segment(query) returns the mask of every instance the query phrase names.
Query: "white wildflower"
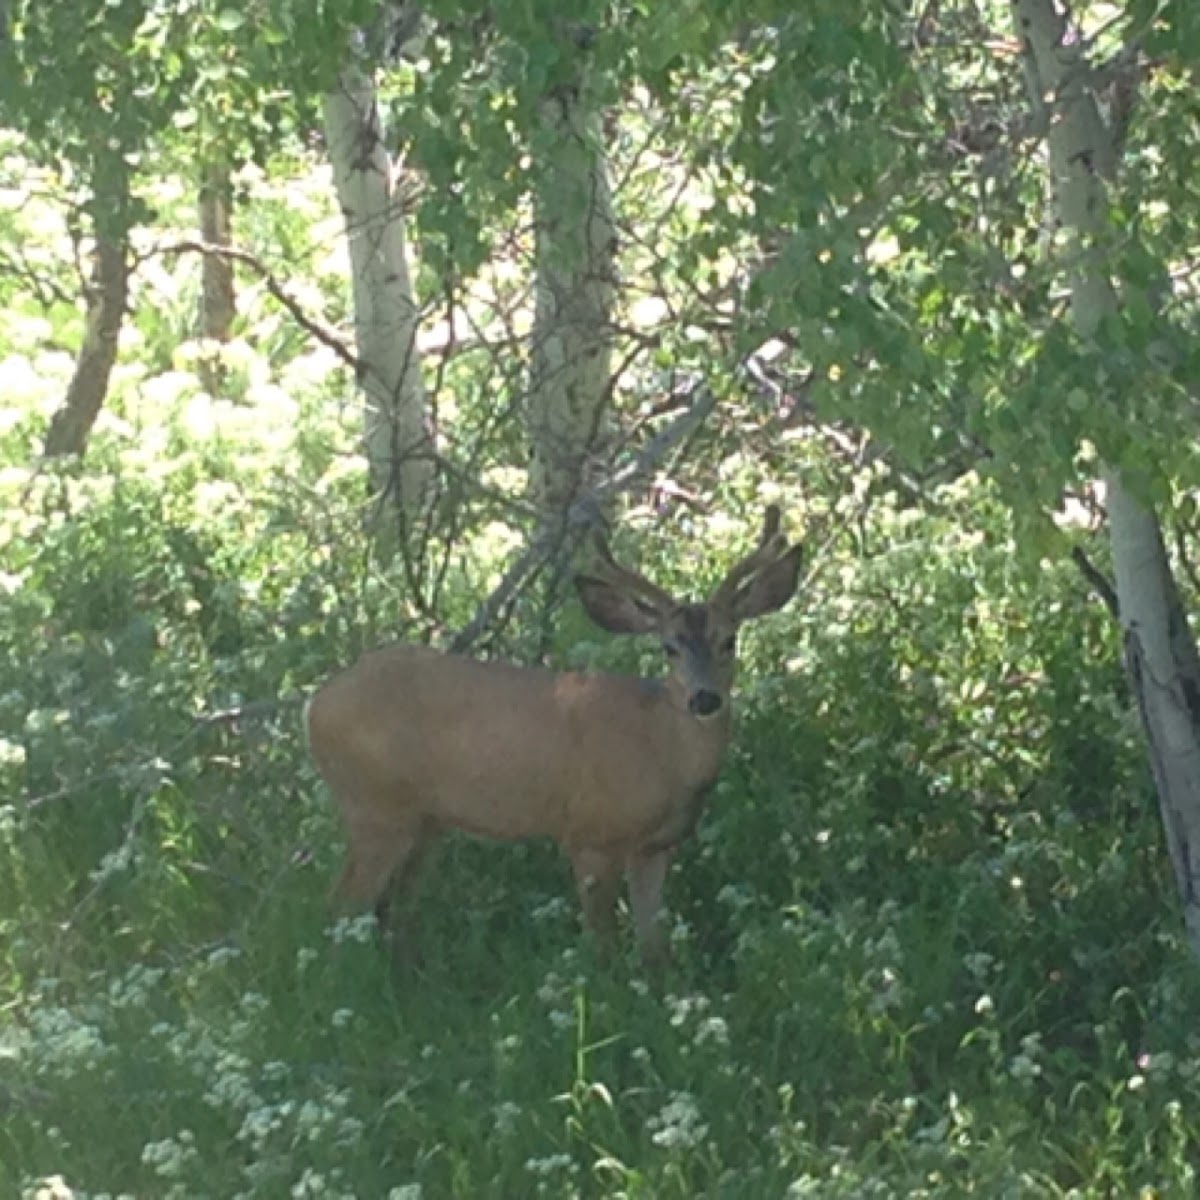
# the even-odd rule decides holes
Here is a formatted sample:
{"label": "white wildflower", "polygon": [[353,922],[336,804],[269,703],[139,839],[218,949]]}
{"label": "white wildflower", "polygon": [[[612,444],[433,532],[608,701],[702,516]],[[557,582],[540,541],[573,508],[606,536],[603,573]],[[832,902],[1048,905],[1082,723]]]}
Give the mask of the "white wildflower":
{"label": "white wildflower", "polygon": [[369,944],[378,936],[379,925],[376,917],[372,912],[355,917],[343,917],[334,922],[327,930],[327,934],[336,945],[351,942]]}
{"label": "white wildflower", "polygon": [[699,1017],[704,1015],[710,1007],[710,1002],[707,996],[699,994],[691,996],[680,996],[669,995],[666,999],[666,1006],[670,1014],[670,1024],[677,1028],[683,1026],[690,1017]]}
{"label": "white wildflower", "polygon": [[991,973],[996,961],[993,955],[982,952],[977,952],[966,955],[963,960],[964,965],[969,974],[978,982],[983,982]]}
{"label": "white wildflower", "polygon": [[717,1016],[712,1016],[704,1019],[697,1028],[695,1040],[699,1046],[711,1042],[723,1047],[729,1045],[729,1036],[728,1025],[724,1018]]}
{"label": "white wildflower", "polygon": [[897,973],[890,967],[883,967],[874,975],[874,993],[868,1003],[868,1011],[877,1016],[898,1009],[903,1003],[906,993]]}
{"label": "white wildflower", "polygon": [[728,907],[735,914],[741,913],[745,909],[754,905],[756,894],[754,889],[749,883],[725,884],[717,894],[717,902]]}
{"label": "white wildflower", "polygon": [[314,1198],[327,1196],[328,1184],[324,1176],[310,1168],[306,1168],[303,1174],[291,1190],[291,1196],[300,1200],[305,1200],[310,1197]]}
{"label": "white wildflower", "polygon": [[240,948],[230,945],[223,945],[215,948],[210,952],[207,958],[208,965],[214,967],[223,966],[241,956]]}
{"label": "white wildflower", "polygon": [[387,1194],[387,1200],[422,1200],[423,1192],[421,1183],[414,1182],[391,1188]]}
{"label": "white wildflower", "polygon": [[707,1134],[708,1128],[702,1120],[695,1098],[688,1092],[677,1092],[656,1116],[650,1118],[647,1125],[652,1131],[652,1142],[666,1149],[687,1149],[699,1145]]}
{"label": "white wildflower", "polygon": [[554,1005],[565,996],[565,982],[556,972],[549,972],[535,993],[540,1002],[549,1007]]}
{"label": "white wildflower", "polygon": [[494,1127],[496,1133],[503,1137],[511,1135],[515,1130],[522,1111],[520,1106],[510,1101],[504,1101],[496,1106],[493,1113]]}
{"label": "white wildflower", "polygon": [[12,805],[0,805],[0,838],[7,840],[15,839],[20,827],[20,815],[17,808]]}
{"label": "white wildflower", "polygon": [[147,1143],[143,1146],[141,1158],[143,1165],[152,1167],[157,1175],[165,1179],[178,1178],[184,1174],[190,1163],[198,1157],[194,1142],[194,1137],[190,1130],[184,1129],[175,1137]]}
{"label": "white wildflower", "polygon": [[127,839],[116,849],[105,854],[95,868],[89,872],[89,880],[94,884],[100,884],[131,870],[135,863],[136,855],[134,843]]}
{"label": "white wildflower", "polygon": [[24,1192],[23,1200],[74,1200],[76,1193],[67,1183],[62,1175],[52,1175],[40,1179],[33,1188]]}
{"label": "white wildflower", "polygon": [[531,909],[531,917],[537,923],[544,923],[556,921],[566,916],[570,912],[570,907],[565,897],[560,895],[552,897]]}
{"label": "white wildflower", "polygon": [[534,1157],[527,1159],[524,1165],[526,1170],[533,1175],[544,1178],[562,1172],[572,1172],[574,1168],[574,1162],[570,1155],[565,1153],[560,1153],[542,1157]]}

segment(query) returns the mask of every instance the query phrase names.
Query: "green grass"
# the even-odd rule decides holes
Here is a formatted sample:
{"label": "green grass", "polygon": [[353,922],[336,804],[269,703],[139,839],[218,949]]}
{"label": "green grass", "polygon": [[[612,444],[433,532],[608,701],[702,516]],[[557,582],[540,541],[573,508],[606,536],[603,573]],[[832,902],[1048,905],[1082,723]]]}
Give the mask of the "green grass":
{"label": "green grass", "polygon": [[[736,745],[710,810],[670,880],[677,967],[656,992],[629,962],[602,968],[579,936],[567,869],[553,848],[445,841],[422,879],[417,963],[396,971],[363,923],[330,924],[324,898],[342,849],[333,810],[305,756],[294,705],[242,722],[196,723],[195,716],[244,695],[292,694],[347,654],[339,619],[288,539],[246,543],[237,520],[196,522],[133,484],[107,488],[97,463],[91,504],[45,521],[35,560],[12,543],[11,570],[24,574],[4,644],[0,770],[12,797],[0,823],[0,1105],[0,1194],[36,1194],[37,1181],[59,1175],[77,1195],[196,1196],[1084,1196],[1189,1196],[1194,1192],[1200,1053],[1192,1028],[1200,987],[1182,941],[1154,810],[1110,655],[1079,659],[1075,646],[1106,643],[1102,614],[1072,600],[1043,622],[960,620],[964,604],[983,605],[1004,554],[958,545],[937,529],[903,564],[923,600],[899,606],[872,597],[898,567],[888,556],[858,563],[750,641]],[[179,565],[177,530],[196,527],[206,541],[203,580]],[[1066,595],[1065,576],[1007,585],[1031,612],[1038,592]],[[272,622],[264,593],[293,623]]]}
{"label": "green grass", "polygon": [[[0,1195],[36,1194],[39,1180],[60,1176],[76,1195],[207,1196],[1052,1197],[1192,1196],[1200,1090],[1197,973],[1184,948],[1152,798],[1127,716],[1104,614],[1073,597],[1066,573],[1010,579],[1005,547],[968,544],[932,522],[925,541],[842,566],[748,641],[736,744],[710,809],[669,882],[677,966],[656,992],[630,962],[602,968],[579,936],[567,869],[553,848],[445,841],[422,880],[416,964],[395,971],[366,924],[330,924],[324,899],[342,850],[334,812],[306,758],[294,704],[240,722],[196,720],[242,697],[298,694],[352,652],[341,590],[313,582],[302,512],[286,513],[275,536],[246,538],[241,507],[199,518],[191,491],[125,480],[101,452],[86,481],[90,501],[68,511],[47,498],[36,543],[9,541],[10,606],[0,662],[0,772],[9,802],[0,813]],[[902,571],[914,593],[900,603],[879,593]]]}
{"label": "green grass", "polygon": [[[813,798],[775,712],[748,720],[714,808],[672,879],[678,966],[657,994],[630,965],[602,968],[577,936],[566,870],[549,848],[446,842],[421,886],[420,964],[394,971],[367,922],[328,923],[322,898],[338,854],[338,833],[289,721],[271,730],[266,765],[233,761],[248,739],[212,730],[186,747],[184,771],[143,780],[68,794],[26,813],[7,809],[2,863],[5,1005],[0,1182],[8,1195],[58,1174],[79,1194],[250,1196],[1047,1196],[1190,1195],[1193,1187],[1200,1051],[1188,1030],[1197,999],[1195,972],[1183,953],[1151,823],[1133,832],[1020,813],[1007,832],[953,857],[917,853],[911,838],[830,792]],[[820,722],[800,701],[788,719]]]}

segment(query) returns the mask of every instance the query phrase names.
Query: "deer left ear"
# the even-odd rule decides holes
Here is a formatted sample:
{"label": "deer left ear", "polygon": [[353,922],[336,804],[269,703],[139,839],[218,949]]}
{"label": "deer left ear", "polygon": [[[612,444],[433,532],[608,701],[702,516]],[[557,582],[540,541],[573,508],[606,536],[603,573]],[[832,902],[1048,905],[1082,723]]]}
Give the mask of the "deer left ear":
{"label": "deer left ear", "polygon": [[735,597],[732,608],[732,618],[736,625],[782,608],[793,597],[798,585],[799,571],[803,556],[801,544],[797,544],[777,559],[757,572]]}
{"label": "deer left ear", "polygon": [[623,590],[606,581],[590,576],[581,574],[575,576],[574,581],[577,592],[591,620],[608,632],[620,634],[643,634],[657,630],[662,614],[650,603]]}

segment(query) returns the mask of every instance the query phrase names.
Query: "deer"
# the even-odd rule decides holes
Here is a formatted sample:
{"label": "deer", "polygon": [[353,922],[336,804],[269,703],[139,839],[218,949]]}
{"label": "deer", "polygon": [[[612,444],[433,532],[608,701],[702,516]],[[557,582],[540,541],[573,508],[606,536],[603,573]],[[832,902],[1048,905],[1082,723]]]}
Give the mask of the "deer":
{"label": "deer", "polygon": [[500,841],[547,836],[563,847],[572,867],[585,927],[608,958],[618,943],[617,908],[622,876],[628,881],[628,905],[640,957],[648,970],[658,973],[670,960],[662,893],[673,854],[696,826],[731,739],[730,700],[740,625],[783,608],[796,591],[802,552],[781,535],[779,508],[770,506],[755,550],[734,565],[705,603],[681,602],[640,574],[617,564],[603,537],[597,538],[597,565],[573,580],[590,621],[613,635],[657,635],[667,659],[666,677],[556,671],[448,653],[421,645],[395,644],[371,651],[318,688],[306,707],[305,721],[312,758],[339,809],[347,844],[344,867],[330,897],[336,911],[374,912],[386,932],[393,900],[409,890],[423,852],[435,836],[449,829]]}

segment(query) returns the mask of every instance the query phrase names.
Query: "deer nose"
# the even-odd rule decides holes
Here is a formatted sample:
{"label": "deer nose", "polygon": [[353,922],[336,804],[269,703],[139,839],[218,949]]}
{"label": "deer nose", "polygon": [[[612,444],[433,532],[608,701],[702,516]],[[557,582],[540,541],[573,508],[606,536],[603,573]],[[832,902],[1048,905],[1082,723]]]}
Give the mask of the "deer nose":
{"label": "deer nose", "polygon": [[713,716],[722,706],[723,702],[721,695],[708,690],[700,690],[692,695],[689,700],[689,709],[695,715],[703,717]]}

